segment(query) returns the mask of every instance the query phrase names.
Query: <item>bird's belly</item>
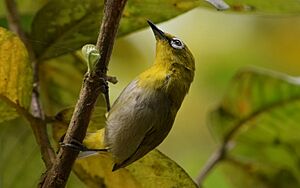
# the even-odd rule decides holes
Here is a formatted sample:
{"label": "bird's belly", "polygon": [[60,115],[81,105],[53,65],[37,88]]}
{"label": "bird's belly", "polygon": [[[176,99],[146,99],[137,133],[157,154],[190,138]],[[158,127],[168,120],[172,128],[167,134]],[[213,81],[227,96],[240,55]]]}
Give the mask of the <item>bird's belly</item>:
{"label": "bird's belly", "polygon": [[[130,93],[130,96],[120,96],[120,97],[113,106],[111,111],[108,116],[105,134],[105,143],[110,150],[117,161],[123,161],[130,157],[135,152],[144,139],[149,139],[149,151],[161,143],[171,129],[175,116],[171,111],[171,102],[167,95],[158,91],[146,91],[143,89],[135,87]],[[153,134],[149,133],[153,132]]]}

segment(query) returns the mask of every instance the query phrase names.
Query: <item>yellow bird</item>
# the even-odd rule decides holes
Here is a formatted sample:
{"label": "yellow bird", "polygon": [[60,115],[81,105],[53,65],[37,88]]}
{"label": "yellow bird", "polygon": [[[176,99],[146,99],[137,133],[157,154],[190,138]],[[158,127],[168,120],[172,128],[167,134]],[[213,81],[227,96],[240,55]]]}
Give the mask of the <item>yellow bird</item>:
{"label": "yellow bird", "polygon": [[105,145],[108,151],[111,152],[115,162],[113,171],[126,166],[141,158],[160,144],[165,138],[169,132],[172,126],[178,111],[186,94],[187,94],[194,77],[195,65],[193,55],[185,44],[178,38],[170,34],[164,32],[155,26],[152,22],[148,21],[148,23],[152,29],[156,39],[156,55],[154,63],[151,67],[142,73],[125,88],[113,105],[108,114],[104,140]]}

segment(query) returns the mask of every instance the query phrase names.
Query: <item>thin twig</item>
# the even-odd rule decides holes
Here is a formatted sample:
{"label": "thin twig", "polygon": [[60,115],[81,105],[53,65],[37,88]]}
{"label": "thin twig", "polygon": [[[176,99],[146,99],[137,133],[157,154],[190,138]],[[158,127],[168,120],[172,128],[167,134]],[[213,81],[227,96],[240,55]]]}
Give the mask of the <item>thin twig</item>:
{"label": "thin twig", "polygon": [[107,74],[106,80],[111,83],[113,84],[117,84],[118,82],[117,77],[113,76],[108,76]]}
{"label": "thin twig", "polygon": [[19,12],[18,12],[15,0],[5,0],[6,11],[7,13],[7,18],[10,30],[17,34],[23,42],[27,48],[28,50],[29,55],[31,58],[34,57],[34,53],[31,47],[31,45],[28,39],[27,38],[26,33],[22,30],[20,20]]}
{"label": "thin twig", "polygon": [[222,160],[223,160],[226,154],[226,149],[225,145],[222,145],[217,149],[215,151],[208,160],[205,164],[205,165],[202,169],[199,175],[195,180],[199,187],[202,187],[202,183],[212,169]]}
{"label": "thin twig", "polygon": [[18,36],[22,39],[26,38],[26,36],[22,29],[21,30],[20,24],[20,20],[18,11],[16,5],[15,0],[5,0],[5,3],[7,12],[7,16],[9,27],[14,33],[18,34]]}
{"label": "thin twig", "polygon": [[[80,142],[82,142],[86,134],[86,132],[94,106],[101,91],[106,84],[103,80],[106,80],[106,76],[107,68],[111,54],[119,23],[123,10],[127,0],[106,0],[104,8],[104,14],[97,44],[101,56],[99,61],[95,64],[95,70],[85,76],[78,100],[65,137],[63,143],[67,144],[72,142],[74,139]],[[40,183],[40,186],[44,188],[60,188],[65,186],[73,165],[73,164],[77,157],[79,152],[66,147],[60,149],[55,162],[50,170],[46,175],[44,181]]]}
{"label": "thin twig", "polygon": [[34,50],[33,52],[32,46],[27,37],[25,32],[21,29],[20,19],[15,0],[5,0],[5,3],[7,11],[7,17],[10,29],[18,35],[25,45],[27,49],[31,62],[32,60],[33,74],[33,87],[31,105],[32,114],[35,118],[29,120],[35,136],[37,142],[40,148],[41,154],[47,169],[51,167],[53,162],[55,158],[55,154],[51,145],[48,137],[46,123],[44,120],[44,115],[39,99],[39,93],[38,89],[39,83],[39,64],[36,60]]}
{"label": "thin twig", "polygon": [[14,102],[7,97],[3,95],[0,94],[0,98],[2,102],[3,101],[9,106],[14,108],[19,115],[25,117],[29,122],[33,122],[35,118],[33,115],[28,112],[28,110],[27,110]]}

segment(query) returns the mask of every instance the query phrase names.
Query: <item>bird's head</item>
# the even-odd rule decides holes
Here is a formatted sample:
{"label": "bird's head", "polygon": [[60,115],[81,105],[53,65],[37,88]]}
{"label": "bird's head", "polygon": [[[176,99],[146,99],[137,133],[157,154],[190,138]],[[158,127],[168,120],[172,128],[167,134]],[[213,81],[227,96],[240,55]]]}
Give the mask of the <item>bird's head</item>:
{"label": "bird's head", "polygon": [[147,21],[151,28],[155,36],[156,40],[156,60],[160,63],[164,63],[179,64],[190,70],[194,71],[195,67],[194,58],[192,54],[184,42],[178,38],[170,34],[166,33],[161,30],[150,21],[149,20]]}

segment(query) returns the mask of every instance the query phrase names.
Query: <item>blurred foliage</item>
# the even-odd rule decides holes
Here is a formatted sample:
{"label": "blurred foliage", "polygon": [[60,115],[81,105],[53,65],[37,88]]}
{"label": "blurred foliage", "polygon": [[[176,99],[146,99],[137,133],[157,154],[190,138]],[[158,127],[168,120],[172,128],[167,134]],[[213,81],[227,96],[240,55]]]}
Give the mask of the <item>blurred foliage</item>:
{"label": "blurred foliage", "polygon": [[[300,100],[300,79],[289,77],[286,75],[256,69],[249,69],[247,70],[243,70],[236,74],[227,90],[227,91],[216,111],[212,113],[210,118],[212,131],[216,133],[220,140],[223,140],[233,130],[241,129],[241,126],[246,126],[245,124],[252,121],[256,124],[260,124],[257,118],[264,118],[280,122],[275,118],[278,117],[277,113],[282,115],[284,117],[295,119],[293,112],[296,114],[298,107],[298,100]],[[296,135],[290,135],[292,132],[288,129],[285,139],[299,137]],[[295,134],[297,134],[297,128],[300,129],[297,125],[293,124],[290,130],[295,130]],[[284,118],[283,118],[280,120],[285,122],[285,126],[289,126]],[[274,122],[268,122],[273,126]],[[277,134],[283,134],[282,130]],[[282,110],[280,111],[273,112],[273,110]],[[273,140],[280,139],[281,138],[273,138]],[[286,109],[290,106],[291,110]],[[266,128],[266,124],[262,126]]]}
{"label": "blurred foliage", "polygon": [[[199,0],[179,1],[147,1],[130,0],[124,14],[118,36],[129,34],[146,26],[146,18],[156,22],[165,21],[192,9],[194,10],[163,25],[167,31],[183,38],[195,56],[197,67],[196,77],[190,92],[177,116],[176,122],[169,136],[159,148],[188,172],[191,176],[195,176],[215,146],[207,127],[206,116],[214,106],[225,105],[230,113],[235,112],[235,120],[245,117],[261,107],[272,102],[288,98],[298,93],[298,82],[295,78],[262,72],[253,72],[241,73],[240,78],[235,80],[236,87],[226,88],[227,83],[239,68],[248,65],[260,66],[298,76],[300,72],[299,58],[299,44],[300,20],[299,16],[300,4],[298,0],[277,0],[271,1],[249,0],[224,0],[232,8],[227,12],[214,12],[201,9],[193,9],[198,6],[205,7],[210,6],[207,2]],[[62,122],[59,126],[65,126],[68,121],[62,121],[71,117],[72,107],[76,102],[86,68],[76,50],[86,43],[94,43],[97,35],[102,7],[101,3],[90,0],[84,5],[75,0],[60,1],[37,0],[39,1],[18,0],[22,27],[31,35],[29,39],[41,59],[48,59],[40,65],[41,91],[42,104],[47,115],[59,114],[55,117]],[[205,187],[229,188],[234,186],[288,187],[299,186],[299,146],[297,116],[297,101],[288,105],[282,105],[245,124],[233,140],[235,146],[225,162],[221,163],[205,181]],[[0,127],[0,143],[1,149],[0,160],[0,187],[31,187],[37,183],[43,169],[38,150],[28,126],[20,119],[2,123]],[[108,73],[119,76],[119,85],[110,87],[112,99],[116,98],[124,86],[139,73],[148,67],[154,56],[154,39],[148,30],[117,39]],[[0,72],[0,81],[6,75],[19,71],[14,78],[23,78],[28,76],[28,65],[20,69],[20,61],[1,64],[0,70],[10,67],[5,73]],[[103,106],[94,113],[97,127],[103,127]],[[215,127],[219,136],[224,135],[233,125],[229,122]],[[0,25],[7,28],[3,0],[0,7]],[[26,93],[31,84],[15,84],[15,91]],[[68,187],[84,187],[79,180],[72,176]],[[19,57],[19,50],[14,49],[10,53],[0,51],[1,56]],[[78,163],[77,170],[82,174],[83,169],[95,163]],[[1,118],[11,111],[6,107],[1,109]],[[166,157],[156,151],[150,154],[155,158]],[[99,160],[97,155],[91,158],[83,158],[79,160]],[[224,105],[225,94],[233,94]],[[92,139],[90,146],[101,144]],[[256,15],[238,14],[234,12],[253,13]],[[174,162],[168,159],[171,163],[184,174]],[[9,117],[14,118],[18,115],[14,112]],[[141,165],[137,161],[131,168]],[[8,35],[0,33],[0,39]],[[29,106],[26,98],[24,108]],[[148,174],[143,174],[144,183]],[[127,169],[134,174],[134,170]],[[16,87],[22,87],[19,91]],[[8,34],[16,39],[14,35]],[[4,90],[0,90],[2,95]]]}
{"label": "blurred foliage", "polygon": [[[48,0],[34,0],[36,1],[28,0],[16,0],[16,2],[18,6],[18,10],[20,14],[21,25],[24,30],[28,32],[30,31],[32,21],[35,14]],[[0,1],[0,26],[8,28],[8,23],[6,18],[5,1],[3,0],[4,1]]]}
{"label": "blurred foliage", "polygon": [[22,106],[20,107],[27,109],[29,106],[31,98],[32,86],[32,70],[27,51],[24,45],[21,41],[16,35],[5,29],[0,27],[0,76],[1,74],[0,81],[0,122],[3,121],[13,119],[17,117],[17,113],[15,109],[14,110],[14,105]]}
{"label": "blurred foliage", "polygon": [[[0,166],[1,170],[1,181],[0,187],[30,187],[34,187],[38,182],[40,175],[43,171],[43,163],[39,154],[38,148],[34,139],[32,132],[29,127],[23,120],[19,119],[15,119],[1,124],[0,134],[1,154],[0,152],[1,160]],[[30,169],[31,173],[27,170]]]}
{"label": "blurred foliage", "polygon": [[[33,46],[37,56],[41,59],[46,59],[64,54],[68,52],[74,51],[74,49],[78,49],[87,43],[95,43],[97,39],[100,22],[103,10],[103,2],[96,0],[88,0],[83,4],[78,2],[78,0],[52,0],[47,4],[35,15],[32,26],[31,39],[35,41],[41,41],[41,43],[37,43]],[[196,7],[199,4],[197,0],[180,1],[180,0],[173,1],[167,0],[162,1],[144,0],[143,2],[136,0],[131,0],[128,3],[124,11],[118,34],[120,36],[130,33],[147,25],[146,20],[150,19],[156,22],[160,22],[176,16]],[[48,19],[48,23],[44,21]],[[45,32],[41,32],[42,29]]]}
{"label": "blurred foliage", "polygon": [[[240,72],[235,76],[230,85],[227,92],[221,102],[220,106],[210,115],[212,132],[217,134],[221,143],[225,138],[231,147],[224,158],[231,171],[229,178],[238,187],[261,187],[265,188],[272,187],[282,188],[289,187],[300,187],[300,131],[298,110],[300,110],[300,79],[291,77],[273,72],[249,69]],[[232,174],[239,174],[238,178],[231,178]]]}
{"label": "blurred foliage", "polygon": [[[41,175],[44,171],[44,165],[40,155],[39,149],[37,145],[29,125],[22,118],[18,118],[13,120],[4,122],[0,124],[1,127],[0,132],[0,146],[1,150],[0,155],[0,188],[17,188],[32,187],[36,187],[39,182]],[[84,184],[72,173],[70,177],[70,180],[67,185],[67,188],[84,187]]]}
{"label": "blurred foliage", "polygon": [[59,111],[66,108],[74,106],[76,103],[79,93],[83,76],[86,70],[86,66],[85,65],[80,58],[73,54],[68,54],[57,58],[46,61],[40,65],[40,75],[41,99],[43,101],[45,112],[48,114],[55,114]]}

